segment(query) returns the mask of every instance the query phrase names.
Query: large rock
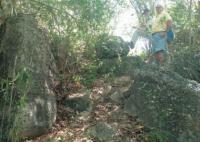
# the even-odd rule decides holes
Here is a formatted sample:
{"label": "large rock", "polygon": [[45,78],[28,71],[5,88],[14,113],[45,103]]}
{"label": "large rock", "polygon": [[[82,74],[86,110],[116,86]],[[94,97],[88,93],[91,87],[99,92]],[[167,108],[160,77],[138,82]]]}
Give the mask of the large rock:
{"label": "large rock", "polygon": [[128,54],[129,50],[129,44],[124,41],[123,40],[121,37],[114,36],[102,35],[99,39],[95,46],[96,50],[96,54],[97,58],[102,59],[106,59],[115,58],[121,56],[126,56]]}
{"label": "large rock", "polygon": [[138,115],[140,119],[144,122],[146,126],[156,128],[166,134],[170,141],[177,142],[199,142],[200,140],[200,86],[197,82],[188,80],[184,78],[178,74],[172,71],[168,71],[157,68],[149,67],[144,67],[143,69],[137,70],[134,74],[134,84],[125,96],[129,96],[126,100],[124,110],[131,115]]}
{"label": "large rock", "polygon": [[121,76],[122,75],[129,75],[130,72],[133,72],[134,69],[142,67],[145,64],[140,57],[131,57],[127,56],[125,57],[120,58],[116,58],[106,59],[102,60],[97,71],[98,74],[113,74]]}
{"label": "large rock", "polygon": [[126,93],[130,88],[133,82],[130,77],[131,76],[120,76],[122,77],[118,77],[112,82],[113,90],[114,90],[112,94],[111,93],[110,98],[114,101],[118,103],[121,103],[122,102],[122,98],[124,98],[125,91]]}
{"label": "large rock", "polygon": [[[4,37],[3,35],[0,49],[1,61],[0,68],[4,70],[1,75],[1,77],[7,78],[14,83],[10,92],[13,98],[12,102],[8,102],[9,106],[5,106],[9,112],[8,113],[12,111],[12,115],[8,115],[13,118],[12,119],[14,123],[12,127],[12,130],[14,133],[9,132],[9,137],[12,136],[12,140],[16,138],[15,135],[16,133],[20,138],[29,138],[38,136],[47,132],[51,129],[56,117],[56,101],[53,90],[52,84],[56,69],[54,65],[54,60],[49,47],[49,40],[45,35],[43,31],[38,28],[35,18],[31,15],[18,15],[18,16],[7,19],[6,26]],[[3,118],[0,120],[5,122],[11,118]]]}
{"label": "large rock", "polygon": [[84,94],[79,95],[81,94],[72,94],[77,96],[71,96],[68,98],[64,100],[63,99],[63,104],[67,107],[68,107],[74,110],[75,111],[80,112],[87,111],[91,111],[92,103],[90,97],[89,99],[89,95],[86,94],[82,95]]}
{"label": "large rock", "polygon": [[100,141],[108,141],[112,140],[113,137],[116,133],[116,128],[115,128],[108,124],[103,122],[98,122],[97,124],[87,129],[86,134],[85,132],[86,136],[93,138],[97,138]]}

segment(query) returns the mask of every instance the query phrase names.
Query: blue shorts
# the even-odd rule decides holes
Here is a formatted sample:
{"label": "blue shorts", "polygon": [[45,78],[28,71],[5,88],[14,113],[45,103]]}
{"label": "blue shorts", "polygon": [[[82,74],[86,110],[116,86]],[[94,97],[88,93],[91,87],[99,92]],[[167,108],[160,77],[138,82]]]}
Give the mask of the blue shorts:
{"label": "blue shorts", "polygon": [[167,40],[166,37],[165,37],[160,33],[156,33],[152,35],[152,45],[151,50],[152,54],[155,54],[156,52],[163,51],[167,52],[168,50],[167,44]]}

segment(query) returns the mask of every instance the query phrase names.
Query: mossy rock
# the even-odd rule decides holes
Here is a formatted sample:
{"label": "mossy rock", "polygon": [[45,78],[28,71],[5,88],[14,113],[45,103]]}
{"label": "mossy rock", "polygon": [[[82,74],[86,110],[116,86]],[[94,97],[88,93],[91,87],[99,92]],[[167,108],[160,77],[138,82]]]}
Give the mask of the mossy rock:
{"label": "mossy rock", "polygon": [[124,41],[123,40],[121,37],[114,36],[102,35],[98,38],[100,39],[96,42],[95,48],[96,50],[96,54],[97,58],[101,59],[105,59],[116,58],[120,56],[126,56],[128,54],[129,50],[129,44]]}
{"label": "mossy rock", "polygon": [[[12,136],[12,140],[17,139],[32,138],[43,134],[47,132],[51,129],[56,117],[56,102],[55,95],[53,89],[53,81],[55,78],[56,67],[55,66],[55,61],[51,53],[49,40],[45,32],[41,30],[38,26],[37,21],[33,15],[26,15],[20,14],[13,17],[9,17],[6,22],[6,27],[5,32],[1,40],[1,50],[0,59],[2,59],[0,63],[0,69],[3,69],[4,72],[0,75],[1,78],[6,79],[13,83],[12,88],[10,92],[14,97],[9,99],[10,94],[7,96],[8,100],[12,100],[11,106],[10,110],[16,109],[18,110],[13,111],[11,116],[14,118],[12,127],[10,133],[14,130],[14,133],[9,135],[7,133],[7,138],[11,140],[10,136]],[[3,119],[9,119],[8,117]]]}
{"label": "mossy rock", "polygon": [[108,74],[108,73],[117,75],[121,75],[126,74],[133,73],[133,69],[134,70],[138,68],[140,68],[145,64],[140,57],[132,57],[126,56],[121,58],[105,59],[100,61],[100,63],[99,67],[97,71],[98,74]]}
{"label": "mossy rock", "polygon": [[134,74],[134,83],[131,88],[126,94],[126,98],[124,110],[131,115],[138,115],[141,120],[145,123],[145,126],[150,127],[156,128],[164,132],[167,132],[169,140],[174,142],[178,141],[180,142],[192,140],[194,142],[198,142],[200,130],[200,84],[194,81],[188,80],[184,78],[178,74],[172,71],[168,70],[163,70],[159,68],[145,67],[142,69],[138,69]]}

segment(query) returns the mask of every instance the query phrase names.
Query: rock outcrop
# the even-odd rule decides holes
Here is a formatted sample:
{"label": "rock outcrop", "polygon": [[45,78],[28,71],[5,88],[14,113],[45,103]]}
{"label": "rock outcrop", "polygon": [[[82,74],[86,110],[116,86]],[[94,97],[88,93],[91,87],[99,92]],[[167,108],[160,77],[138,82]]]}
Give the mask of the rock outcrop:
{"label": "rock outcrop", "polygon": [[[8,125],[6,121],[12,119],[14,124],[10,129],[9,132],[2,130],[0,131],[9,133],[9,140],[16,139],[16,133],[19,139],[30,138],[38,136],[47,132],[51,129],[54,122],[56,118],[56,101],[55,96],[53,90],[53,79],[54,79],[56,70],[53,57],[50,50],[49,41],[47,37],[43,31],[39,29],[35,19],[33,15],[19,15],[14,17],[9,18],[6,22],[5,32],[1,40],[0,55],[2,60],[0,65],[1,73],[1,78],[9,79],[13,83],[11,86],[11,90],[9,96],[7,96],[10,105],[3,105],[3,108],[7,108],[9,109],[1,109],[1,113],[10,113],[12,109],[12,114],[8,116],[13,118],[6,118],[1,117],[1,121],[4,126]],[[5,112],[7,110],[10,112]],[[14,133],[11,133],[12,130]]]}
{"label": "rock outcrop", "polygon": [[166,134],[170,141],[177,142],[198,142],[200,139],[199,135],[200,131],[200,84],[194,81],[188,80],[184,78],[178,74],[172,71],[168,70],[164,70],[157,68],[148,67],[144,67],[143,69],[136,70],[134,74],[134,83],[130,89],[125,96],[128,96],[124,103],[125,105],[124,110],[130,114],[134,115],[137,114],[141,120],[146,124],[144,125],[151,128],[155,128],[162,132]]}
{"label": "rock outcrop", "polygon": [[97,58],[102,59],[107,59],[116,58],[120,56],[126,56],[128,54],[129,50],[129,43],[127,43],[120,37],[114,36],[102,35],[99,39],[95,46],[96,50],[96,54]]}

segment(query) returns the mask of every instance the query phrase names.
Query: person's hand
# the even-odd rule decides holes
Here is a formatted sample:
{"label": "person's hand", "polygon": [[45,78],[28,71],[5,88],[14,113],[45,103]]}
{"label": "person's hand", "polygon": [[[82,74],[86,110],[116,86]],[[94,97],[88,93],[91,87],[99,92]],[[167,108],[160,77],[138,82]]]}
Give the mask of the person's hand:
{"label": "person's hand", "polygon": [[161,34],[165,39],[167,37],[167,33],[165,32],[161,32]]}

